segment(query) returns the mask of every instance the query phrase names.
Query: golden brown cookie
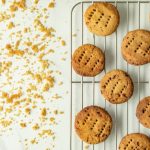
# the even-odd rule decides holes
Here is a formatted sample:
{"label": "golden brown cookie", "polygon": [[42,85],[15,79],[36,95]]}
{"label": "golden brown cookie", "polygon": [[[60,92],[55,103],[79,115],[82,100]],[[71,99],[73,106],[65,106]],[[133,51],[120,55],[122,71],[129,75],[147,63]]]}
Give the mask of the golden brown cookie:
{"label": "golden brown cookie", "polygon": [[100,82],[100,86],[101,92],[105,99],[112,103],[117,104],[123,103],[129,100],[130,97],[132,96],[134,87],[133,84],[132,80],[129,75],[125,72],[121,70],[112,70],[105,75]]}
{"label": "golden brown cookie", "polygon": [[133,134],[129,134],[124,137],[121,141],[119,146],[119,150],[150,150],[150,138],[147,136],[143,134],[137,133],[131,133]]}
{"label": "golden brown cookie", "polygon": [[86,107],[78,113],[75,119],[75,129],[78,136],[85,142],[89,144],[96,144],[104,141],[110,134],[112,127],[112,121],[111,117],[103,108],[96,106],[90,106]]}
{"label": "golden brown cookie", "polygon": [[148,97],[146,97],[140,101],[137,107],[136,111],[136,115],[139,120],[140,123],[144,126],[148,128],[150,128],[150,96]]}
{"label": "golden brown cookie", "polygon": [[146,64],[150,62],[150,31],[144,30],[133,30],[135,31],[128,32],[126,36],[124,38],[122,44],[122,54],[125,60],[130,64],[137,65],[141,65]]}
{"label": "golden brown cookie", "polygon": [[120,18],[119,13],[116,7],[113,5],[109,3],[103,2],[98,2],[100,3],[95,3],[90,6],[89,7],[86,11],[84,17],[85,18],[85,22],[90,32],[91,32],[97,35],[101,35],[104,36],[112,34],[117,28],[119,24]]}
{"label": "golden brown cookie", "polygon": [[75,51],[72,58],[72,65],[74,69],[76,72],[77,73],[83,76],[96,76],[98,74],[104,69],[105,59],[104,55],[101,49],[93,45],[89,44],[84,44],[86,45],[81,46],[77,49]]}

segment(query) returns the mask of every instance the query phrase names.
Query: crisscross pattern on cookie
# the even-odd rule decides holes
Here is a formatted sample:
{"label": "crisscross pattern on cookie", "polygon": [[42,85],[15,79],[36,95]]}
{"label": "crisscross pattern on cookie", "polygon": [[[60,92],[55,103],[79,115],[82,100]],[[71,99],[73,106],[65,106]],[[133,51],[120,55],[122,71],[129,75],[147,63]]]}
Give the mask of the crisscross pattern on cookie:
{"label": "crisscross pattern on cookie", "polygon": [[101,72],[103,70],[105,61],[104,55],[101,49],[100,49],[93,45],[89,44],[86,44],[80,47],[74,52],[72,60],[72,64],[75,71],[79,74],[86,76],[94,76]]}
{"label": "crisscross pattern on cookie", "polygon": [[129,32],[125,37],[122,43],[122,53],[124,58],[128,63],[136,65],[140,65],[145,64],[150,62],[150,43],[149,39],[150,37],[150,32],[145,30],[136,30]]}
{"label": "crisscross pattern on cookie", "polygon": [[85,22],[90,31],[98,35],[108,35],[115,31],[118,26],[119,22],[119,14],[115,6],[111,5],[113,4],[106,3],[102,2],[104,3],[95,3],[89,7],[85,13]]}
{"label": "crisscross pattern on cookie", "polygon": [[100,82],[101,93],[102,93],[104,97],[112,103],[122,103],[126,101],[132,96],[133,90],[133,84],[131,79],[124,71],[118,70],[114,70],[106,74]]}
{"label": "crisscross pattern on cookie", "polygon": [[145,97],[145,98],[141,100],[137,107],[136,114],[137,118],[139,119],[140,123],[142,123],[145,127],[150,128],[150,95],[149,97]]}
{"label": "crisscross pattern on cookie", "polygon": [[80,138],[84,141],[91,144],[95,144],[103,141],[107,138],[111,131],[112,126],[112,122],[111,118],[107,112],[103,109],[99,107],[95,106],[90,106],[85,108],[77,115],[76,119],[75,124],[76,131]]}
{"label": "crisscross pattern on cookie", "polygon": [[119,150],[150,150],[150,141],[149,137],[145,136],[147,135],[136,133],[132,133],[134,134],[130,134],[124,137],[121,142],[119,146]]}

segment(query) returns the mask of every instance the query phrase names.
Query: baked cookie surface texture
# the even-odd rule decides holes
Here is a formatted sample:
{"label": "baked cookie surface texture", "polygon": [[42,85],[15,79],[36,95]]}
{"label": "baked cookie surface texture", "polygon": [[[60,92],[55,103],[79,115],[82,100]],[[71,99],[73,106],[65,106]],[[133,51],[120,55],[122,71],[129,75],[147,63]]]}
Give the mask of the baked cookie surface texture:
{"label": "baked cookie surface texture", "polygon": [[110,115],[109,115],[107,111],[106,112],[103,108],[96,106],[90,106],[86,107],[78,113],[75,119],[75,130],[77,134],[80,138],[80,139],[89,144],[96,144],[102,142],[107,139],[108,136],[110,135],[112,127],[112,119]]}
{"label": "baked cookie surface texture", "polygon": [[119,150],[150,150],[150,138],[146,135],[139,133],[131,133],[133,134],[129,134],[124,137],[121,141],[119,146]]}
{"label": "baked cookie surface texture", "polygon": [[122,44],[122,53],[123,57],[129,64],[136,65],[142,65],[146,64],[150,62],[150,31],[144,30],[133,30],[135,31],[128,32],[126,36],[124,38]]}
{"label": "baked cookie surface texture", "polygon": [[104,36],[109,35],[116,31],[117,28],[119,24],[120,20],[119,12],[118,12],[117,8],[113,5],[109,3],[101,2],[97,3],[95,3],[89,6],[84,15],[84,17],[85,23],[90,32],[99,36],[101,35]]}
{"label": "baked cookie surface texture", "polygon": [[93,45],[89,44],[84,44],[86,45],[83,45],[76,49],[72,57],[72,66],[76,73],[83,76],[87,76],[92,77],[98,75],[104,68],[105,62],[105,58],[104,54],[101,49]]}
{"label": "baked cookie surface texture", "polygon": [[125,72],[121,70],[112,70],[105,75],[100,82],[100,89],[101,93],[104,97],[105,99],[114,104],[118,104],[123,103],[129,100],[131,97],[133,93],[134,88],[132,80],[130,76]]}

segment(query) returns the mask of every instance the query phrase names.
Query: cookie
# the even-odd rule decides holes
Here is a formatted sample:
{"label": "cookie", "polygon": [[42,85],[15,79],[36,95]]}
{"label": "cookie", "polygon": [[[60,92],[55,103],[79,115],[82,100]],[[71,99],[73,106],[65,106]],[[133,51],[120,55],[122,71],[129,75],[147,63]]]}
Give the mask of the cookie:
{"label": "cookie", "polygon": [[148,128],[150,128],[150,96],[148,97],[146,97],[140,101],[137,107],[136,111],[136,115],[139,120],[140,123],[144,126]]}
{"label": "cookie", "polygon": [[113,5],[109,3],[103,2],[98,2],[100,3],[95,3],[90,6],[89,6],[84,15],[84,17],[85,23],[90,32],[91,32],[99,36],[101,35],[104,36],[112,34],[117,28],[119,24],[120,20],[119,12],[118,12],[117,8]]}
{"label": "cookie", "polygon": [[101,92],[105,99],[114,104],[118,104],[123,103],[129,100],[133,93],[133,90],[134,88],[132,80],[129,75],[125,72],[121,70],[112,70],[105,75],[100,82],[100,88]]}
{"label": "cookie", "polygon": [[147,136],[143,134],[137,133],[131,133],[133,134],[129,134],[122,139],[119,146],[119,150],[150,150],[150,138]]}
{"label": "cookie", "polygon": [[89,144],[96,144],[102,142],[107,139],[108,136],[110,135],[112,127],[112,119],[110,115],[102,108],[97,106],[89,106],[87,107],[86,107],[78,113],[75,119],[75,130],[77,134],[80,138],[80,139]]}
{"label": "cookie", "polygon": [[146,64],[150,62],[150,31],[144,30],[133,30],[135,31],[128,32],[126,36],[124,38],[122,44],[122,53],[123,57],[129,64],[136,65],[142,65]]}
{"label": "cookie", "polygon": [[104,54],[101,49],[93,45],[89,44],[84,44],[86,45],[81,46],[77,49],[75,51],[72,58],[72,65],[74,69],[79,75],[92,77],[97,75],[98,74],[104,69],[105,59]]}

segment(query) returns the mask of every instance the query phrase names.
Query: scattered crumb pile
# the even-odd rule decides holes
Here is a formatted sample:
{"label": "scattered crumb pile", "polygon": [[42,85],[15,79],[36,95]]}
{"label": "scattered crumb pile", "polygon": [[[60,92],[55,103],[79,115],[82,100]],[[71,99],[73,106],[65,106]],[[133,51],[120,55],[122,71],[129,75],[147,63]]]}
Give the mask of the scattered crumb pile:
{"label": "scattered crumb pile", "polygon": [[[64,112],[57,108],[57,104],[64,98],[56,91],[64,84],[61,80],[61,71],[56,68],[56,62],[59,60],[61,64],[65,59],[67,52],[63,51],[66,42],[61,37],[57,37],[55,29],[49,25],[51,18],[51,12],[55,11],[56,3],[55,1],[48,2],[40,0],[26,1],[28,0],[15,0],[13,1],[1,0],[0,7],[0,45],[0,136],[13,133],[14,128],[20,129],[20,133],[33,132],[32,137],[25,137],[20,141],[28,150],[28,146],[39,144],[44,140],[49,146],[47,150],[55,147],[55,139],[57,139],[55,132],[55,128],[60,122]],[[54,49],[62,49],[58,51]]]}

